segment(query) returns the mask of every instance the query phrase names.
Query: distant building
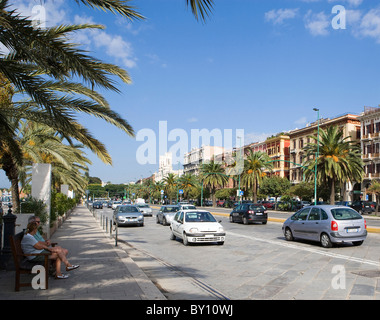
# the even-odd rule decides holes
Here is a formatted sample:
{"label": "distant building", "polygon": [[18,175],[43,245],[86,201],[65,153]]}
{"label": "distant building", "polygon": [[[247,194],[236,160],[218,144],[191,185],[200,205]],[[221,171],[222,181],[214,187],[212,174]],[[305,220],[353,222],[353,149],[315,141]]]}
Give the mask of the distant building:
{"label": "distant building", "polygon": [[201,148],[197,148],[193,149],[189,152],[184,155],[184,171],[183,169],[184,174],[188,174],[186,173],[197,175],[200,173],[201,168],[203,164],[208,163],[213,159],[224,152],[224,148],[216,146],[202,146]]}
{"label": "distant building", "polygon": [[180,176],[183,175],[183,170],[179,169],[177,170],[173,170],[172,157],[173,159],[172,154],[171,152],[167,152],[162,156],[160,156],[159,161],[159,168],[157,173],[154,173],[154,178],[156,182],[158,182],[164,179],[170,173]]}

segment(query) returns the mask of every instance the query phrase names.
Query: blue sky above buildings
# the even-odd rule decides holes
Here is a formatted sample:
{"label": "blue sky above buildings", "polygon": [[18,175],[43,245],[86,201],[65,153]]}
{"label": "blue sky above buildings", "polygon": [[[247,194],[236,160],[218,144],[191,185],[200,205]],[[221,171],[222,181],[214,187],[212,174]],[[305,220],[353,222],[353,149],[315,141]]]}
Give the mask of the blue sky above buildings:
{"label": "blue sky above buildings", "polygon": [[[316,120],[317,115],[313,108],[319,108],[321,117],[333,117],[347,112],[361,113],[364,106],[378,106],[380,99],[380,2],[369,0],[216,0],[213,13],[205,23],[197,22],[187,7],[185,0],[138,0],[130,1],[147,20],[129,23],[117,16],[77,5],[75,1],[61,0],[42,1],[46,9],[47,25],[90,22],[106,25],[105,30],[79,32],[75,36],[75,40],[97,57],[125,68],[131,74],[133,85],[120,84],[121,94],[104,92],[112,108],[129,121],[137,133],[141,130],[150,129],[156,132],[158,144],[159,121],[166,121],[168,130],[180,129],[190,134],[190,129],[245,129],[245,143],[262,140],[273,134],[302,127]],[[158,148],[157,144],[157,164],[140,165],[136,160],[136,150],[144,143],[131,138],[116,128],[97,119],[85,116],[78,117],[100,141],[105,143],[113,159],[114,166],[105,166],[94,155],[89,154],[93,164],[90,168],[90,175],[115,183],[122,183],[148,176],[158,169]],[[335,5],[342,5],[346,11],[346,29],[334,29],[332,23],[337,14],[331,12]],[[41,1],[28,1],[11,1],[25,12],[30,12],[34,5],[39,5]],[[0,177],[0,186],[9,185],[2,171]],[[175,143],[168,141],[168,148]]]}

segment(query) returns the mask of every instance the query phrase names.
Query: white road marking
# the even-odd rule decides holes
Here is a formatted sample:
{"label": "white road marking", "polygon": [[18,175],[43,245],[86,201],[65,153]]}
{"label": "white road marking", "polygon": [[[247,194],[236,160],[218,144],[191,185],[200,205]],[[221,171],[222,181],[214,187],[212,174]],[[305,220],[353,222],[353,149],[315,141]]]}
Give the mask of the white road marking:
{"label": "white road marking", "polygon": [[341,259],[349,261],[357,262],[358,263],[372,265],[380,268],[380,262],[375,261],[367,259],[357,258],[340,254],[322,250],[310,247],[305,247],[287,242],[285,240],[281,241],[266,239],[245,235],[227,231],[225,236],[232,236],[249,239],[250,240],[263,242],[272,244],[277,246],[281,246],[293,249],[311,252],[317,254],[334,258]]}

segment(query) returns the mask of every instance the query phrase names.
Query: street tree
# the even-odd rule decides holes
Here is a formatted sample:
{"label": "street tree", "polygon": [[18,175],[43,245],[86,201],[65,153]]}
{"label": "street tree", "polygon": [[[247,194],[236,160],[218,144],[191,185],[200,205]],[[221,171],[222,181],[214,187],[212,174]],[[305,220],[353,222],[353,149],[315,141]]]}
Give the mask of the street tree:
{"label": "street tree", "polygon": [[[305,172],[305,177],[310,181],[314,180],[315,172],[315,164],[317,164],[317,183],[322,185],[324,184],[328,185],[330,192],[330,204],[335,203],[335,188],[337,184],[348,182],[361,182],[364,174],[363,163],[361,156],[361,149],[358,143],[350,140],[350,137],[343,137],[343,131],[337,126],[332,126],[320,130],[320,136],[315,135],[311,137],[312,141],[305,146],[304,150],[306,154],[304,165],[306,167]],[[318,157],[316,158],[317,153]]]}

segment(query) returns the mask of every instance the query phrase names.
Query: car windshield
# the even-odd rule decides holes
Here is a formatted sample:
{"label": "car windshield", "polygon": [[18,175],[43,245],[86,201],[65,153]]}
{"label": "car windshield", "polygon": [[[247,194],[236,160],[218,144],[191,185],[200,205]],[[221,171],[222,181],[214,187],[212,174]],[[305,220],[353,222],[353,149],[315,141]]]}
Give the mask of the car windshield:
{"label": "car windshield", "polygon": [[347,220],[362,219],[362,216],[354,210],[349,208],[334,208],[336,209],[331,209],[331,212],[333,216],[336,220]]}
{"label": "car windshield", "polygon": [[120,205],[118,213],[119,212],[120,213],[124,213],[139,212],[137,208],[133,206],[121,206]]}
{"label": "car windshield", "polygon": [[168,212],[175,212],[179,211],[179,207],[167,207],[165,211]]}
{"label": "car windshield", "polygon": [[208,212],[187,212],[185,215],[185,221],[188,222],[216,222],[216,219]]}
{"label": "car windshield", "polygon": [[143,208],[147,208],[150,207],[146,204],[138,204],[138,206]]}

